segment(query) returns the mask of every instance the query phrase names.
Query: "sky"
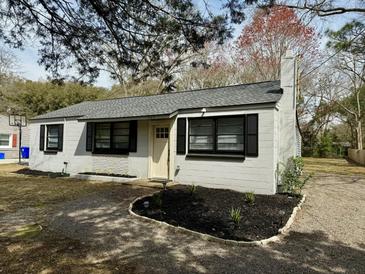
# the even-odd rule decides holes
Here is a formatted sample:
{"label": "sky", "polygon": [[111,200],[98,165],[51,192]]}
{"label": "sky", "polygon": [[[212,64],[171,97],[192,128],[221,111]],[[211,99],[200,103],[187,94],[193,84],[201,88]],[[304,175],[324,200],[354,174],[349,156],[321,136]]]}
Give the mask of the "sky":
{"label": "sky", "polygon": [[[31,80],[47,80],[47,74],[43,67],[38,64],[38,51],[35,44],[27,44],[24,50],[11,50],[17,58],[18,66],[17,72],[24,78]],[[339,15],[322,18],[317,18],[311,22],[311,26],[315,26],[318,32],[323,33],[326,29],[336,30],[343,26],[347,22],[351,21],[359,16],[358,14],[346,14],[342,15]],[[99,86],[110,88],[115,82],[109,78],[108,73],[102,72],[94,85]],[[234,37],[238,36],[244,25],[249,23],[253,13],[253,9],[252,8],[246,11],[247,19],[242,25],[236,25],[234,32]],[[220,5],[214,1],[209,2],[211,10],[219,10]],[[203,9],[202,2],[198,0],[194,0],[200,9]],[[324,36],[322,43],[323,47],[325,45],[326,39]]]}

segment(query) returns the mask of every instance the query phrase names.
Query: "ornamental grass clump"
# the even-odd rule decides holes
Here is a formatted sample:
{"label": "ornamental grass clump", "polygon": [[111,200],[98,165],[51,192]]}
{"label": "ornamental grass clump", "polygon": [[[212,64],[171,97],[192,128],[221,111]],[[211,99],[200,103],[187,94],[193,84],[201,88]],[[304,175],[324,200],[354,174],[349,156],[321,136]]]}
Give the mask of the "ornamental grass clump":
{"label": "ornamental grass clump", "polygon": [[197,187],[196,185],[192,184],[191,186],[190,184],[189,191],[191,196],[192,196],[196,193]]}
{"label": "ornamental grass clump", "polygon": [[235,225],[235,227],[239,227],[238,226],[240,222],[242,217],[241,216],[241,210],[238,208],[234,208],[232,207],[230,211],[230,215],[231,219]]}
{"label": "ornamental grass clump", "polygon": [[152,196],[152,203],[155,207],[160,208],[162,207],[162,194],[160,193],[158,193]]}
{"label": "ornamental grass clump", "polygon": [[255,196],[254,192],[249,192],[245,193],[245,199],[246,203],[248,203],[250,205],[254,205],[255,201]]}

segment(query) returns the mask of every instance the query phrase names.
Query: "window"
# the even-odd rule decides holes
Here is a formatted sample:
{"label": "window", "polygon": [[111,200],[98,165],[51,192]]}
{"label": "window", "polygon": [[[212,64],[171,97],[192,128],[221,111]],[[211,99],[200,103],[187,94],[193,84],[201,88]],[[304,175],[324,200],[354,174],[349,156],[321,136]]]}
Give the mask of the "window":
{"label": "window", "polygon": [[0,147],[5,148],[10,148],[11,146],[11,134],[0,134]]}
{"label": "window", "polygon": [[215,153],[220,154],[244,154],[244,116],[237,116],[233,117],[196,118],[194,118],[189,120],[189,152]]}
{"label": "window", "polygon": [[113,126],[113,142],[112,140],[113,148],[116,149],[123,149],[127,150],[129,146],[129,123],[127,122],[121,122],[117,123],[114,123]]}
{"label": "window", "polygon": [[58,147],[58,126],[48,126],[47,129],[47,149],[57,149]]}
{"label": "window", "polygon": [[157,138],[168,138],[169,132],[169,128],[156,128],[156,133],[155,131],[156,137]]}
{"label": "window", "polygon": [[189,150],[212,151],[214,150],[214,119],[210,119],[206,118],[207,119],[194,119],[190,120],[189,143]]}
{"label": "window", "polygon": [[52,151],[62,151],[63,143],[63,124],[57,124],[55,125],[47,125],[47,132],[46,145],[46,149]]}
{"label": "window", "polygon": [[244,139],[243,135],[244,131],[243,126],[243,120],[241,116],[237,118],[219,118],[216,120],[217,128],[217,151],[236,151],[243,152],[244,147],[243,140]]}
{"label": "window", "polygon": [[129,140],[130,140],[130,122],[117,122],[113,123],[95,123],[95,130],[94,153],[104,153],[109,154],[116,153],[114,154],[123,153],[128,153],[130,144]]}
{"label": "window", "polygon": [[109,123],[102,123],[104,124],[98,123],[95,127],[95,148],[98,149],[110,149],[111,146],[110,137],[111,124]]}

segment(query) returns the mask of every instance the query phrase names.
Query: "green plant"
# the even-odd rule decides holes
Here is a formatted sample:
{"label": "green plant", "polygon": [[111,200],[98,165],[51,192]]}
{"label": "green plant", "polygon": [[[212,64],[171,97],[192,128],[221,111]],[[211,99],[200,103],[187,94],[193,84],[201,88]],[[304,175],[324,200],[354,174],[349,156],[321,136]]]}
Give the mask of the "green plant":
{"label": "green plant", "polygon": [[197,189],[197,186],[193,184],[189,186],[189,191],[191,196],[193,196]]}
{"label": "green plant", "polygon": [[241,216],[241,210],[238,208],[234,208],[232,207],[230,211],[230,216],[232,221],[234,222],[235,226],[238,226],[242,217]]}
{"label": "green plant", "polygon": [[299,157],[291,157],[288,161],[284,168],[284,169],[281,173],[282,190],[283,192],[292,193],[300,193],[305,184],[311,177],[311,175],[306,176],[302,176],[304,164],[303,159]]}
{"label": "green plant", "polygon": [[157,193],[158,194],[154,194],[152,197],[152,203],[155,207],[160,208],[162,207],[162,195],[161,193]]}
{"label": "green plant", "polygon": [[333,141],[331,135],[327,132],[325,132],[320,138],[319,142],[317,146],[318,154],[321,157],[328,157],[332,154],[333,150]]}
{"label": "green plant", "polygon": [[248,204],[253,205],[255,201],[255,193],[253,192],[249,192],[245,193],[245,200]]}

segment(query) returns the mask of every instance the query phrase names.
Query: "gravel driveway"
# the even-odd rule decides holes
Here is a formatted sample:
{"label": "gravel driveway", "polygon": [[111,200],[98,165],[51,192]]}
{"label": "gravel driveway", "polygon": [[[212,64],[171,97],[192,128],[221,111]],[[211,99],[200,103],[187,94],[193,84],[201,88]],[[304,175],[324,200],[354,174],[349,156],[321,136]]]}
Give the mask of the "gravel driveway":
{"label": "gravel driveway", "polygon": [[365,178],[344,176],[322,175],[314,178],[306,187],[307,199],[288,235],[279,243],[275,243],[265,247],[234,247],[200,240],[195,236],[176,233],[167,229],[144,223],[129,216],[128,211],[129,203],[136,197],[157,190],[153,189],[124,186],[123,191],[113,192],[105,191],[83,197],[77,200],[60,204],[49,217],[49,229],[78,240],[89,247],[87,260],[92,264],[108,261],[118,262],[118,273],[281,273],[285,272],[300,273],[324,272],[355,273],[365,273]]}

